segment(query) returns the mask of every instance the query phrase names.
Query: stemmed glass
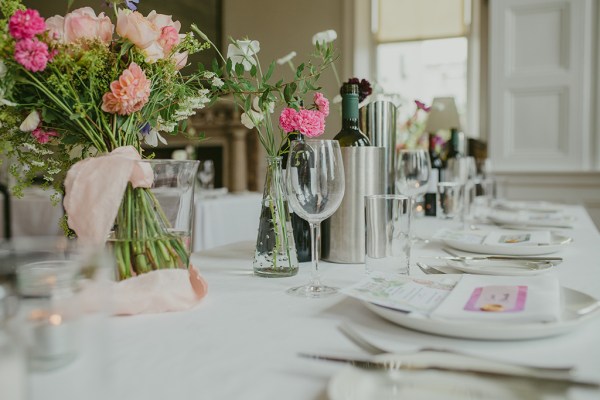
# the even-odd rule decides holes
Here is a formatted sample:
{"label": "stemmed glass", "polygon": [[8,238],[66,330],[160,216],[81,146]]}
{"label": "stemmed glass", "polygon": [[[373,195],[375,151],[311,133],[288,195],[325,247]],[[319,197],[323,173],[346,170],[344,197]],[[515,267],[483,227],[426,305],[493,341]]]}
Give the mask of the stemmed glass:
{"label": "stemmed glass", "polygon": [[211,160],[206,160],[202,162],[197,174],[197,177],[200,182],[201,189],[214,189],[214,179],[215,173],[214,162]]}
{"label": "stemmed glass", "polygon": [[320,244],[320,223],[334,213],[341,204],[345,188],[344,173],[339,142],[335,140],[310,140],[292,142],[288,156],[287,177],[288,202],[296,214],[309,222],[311,231],[312,269],[311,280],[307,285],[291,288],[286,293],[303,297],[317,298],[331,295],[337,293],[337,288],[326,286],[321,283],[318,267]]}
{"label": "stemmed glass", "polygon": [[[429,154],[424,150],[401,150],[397,156],[396,161],[396,190],[401,194],[408,196],[410,199],[411,209],[414,209],[416,198],[417,196],[426,192],[431,174],[431,164]],[[412,214],[411,212],[409,224],[411,233],[411,241],[421,241],[422,239],[417,238],[414,234],[412,223]]]}

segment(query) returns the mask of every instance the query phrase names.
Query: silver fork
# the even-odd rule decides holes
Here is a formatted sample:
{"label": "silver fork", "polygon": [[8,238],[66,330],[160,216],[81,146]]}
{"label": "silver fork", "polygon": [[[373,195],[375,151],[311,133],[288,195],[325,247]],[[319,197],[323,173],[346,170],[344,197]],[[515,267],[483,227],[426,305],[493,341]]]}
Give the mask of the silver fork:
{"label": "silver fork", "polygon": [[416,264],[419,269],[426,274],[446,274],[446,273],[440,270],[420,262],[417,262]]}
{"label": "silver fork", "polygon": [[[419,348],[416,350],[407,351],[406,354],[412,354],[425,351],[460,355],[484,361],[489,361],[501,363],[507,365],[513,365],[530,369],[534,371],[571,372],[574,368],[573,366],[548,367],[542,366],[536,366],[509,362],[485,357],[450,349],[425,346]],[[390,354],[391,352],[376,345],[365,338],[357,332],[346,323],[342,323],[338,326],[338,330],[352,342],[362,349],[373,355],[377,355]],[[395,352],[393,354],[399,354],[401,353]]]}

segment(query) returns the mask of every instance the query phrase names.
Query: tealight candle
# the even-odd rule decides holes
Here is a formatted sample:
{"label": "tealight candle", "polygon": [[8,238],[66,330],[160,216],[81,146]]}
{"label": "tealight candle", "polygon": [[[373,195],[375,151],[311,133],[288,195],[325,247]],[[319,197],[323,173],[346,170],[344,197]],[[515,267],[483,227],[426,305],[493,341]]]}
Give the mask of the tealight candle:
{"label": "tealight candle", "polygon": [[55,313],[51,313],[41,310],[33,310],[30,315],[30,321],[32,325],[32,340],[30,350],[31,363],[42,369],[55,368],[67,364],[76,357],[76,346],[77,340],[75,323],[64,318],[61,314]]}

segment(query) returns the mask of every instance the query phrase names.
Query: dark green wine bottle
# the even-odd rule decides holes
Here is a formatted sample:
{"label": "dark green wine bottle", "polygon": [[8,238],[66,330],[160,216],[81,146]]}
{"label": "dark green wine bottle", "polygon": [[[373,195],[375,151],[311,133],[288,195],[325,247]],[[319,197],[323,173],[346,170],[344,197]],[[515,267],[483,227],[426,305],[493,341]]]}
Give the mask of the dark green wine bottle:
{"label": "dark green wine bottle", "polygon": [[[289,207],[291,223],[293,231],[293,235],[299,262],[304,262],[311,261],[311,246],[310,227],[309,223],[297,214]],[[286,171],[289,152],[291,146],[291,142],[296,140],[303,141],[304,138],[302,134],[291,132],[284,138],[278,154],[282,156],[282,167],[284,178],[286,175]]]}
{"label": "dark green wine bottle", "polygon": [[341,147],[364,146],[370,146],[371,144],[369,139],[359,130],[359,114],[358,110],[359,98],[359,86],[356,84],[344,83],[340,91],[342,98],[342,127],[339,133],[333,138],[339,141]]}

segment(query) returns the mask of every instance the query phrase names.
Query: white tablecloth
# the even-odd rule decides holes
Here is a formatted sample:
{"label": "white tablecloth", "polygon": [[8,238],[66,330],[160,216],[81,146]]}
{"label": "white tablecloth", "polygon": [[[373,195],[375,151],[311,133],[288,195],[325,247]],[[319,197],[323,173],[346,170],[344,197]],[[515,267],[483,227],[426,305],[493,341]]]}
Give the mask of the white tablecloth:
{"label": "white tablecloth", "polygon": [[[292,400],[326,400],[326,388],[331,377],[346,366],[300,358],[298,352],[367,356],[335,329],[344,320],[389,346],[398,349],[429,345],[466,350],[476,354],[540,365],[574,364],[581,375],[600,378],[600,318],[593,319],[570,334],[538,340],[500,342],[464,340],[431,335],[405,329],[379,318],[357,301],[340,295],[323,299],[305,299],[288,296],[283,292],[289,287],[305,283],[309,278],[310,264],[302,264],[298,276],[284,279],[267,279],[254,276],[250,270],[254,243],[248,242],[218,248],[193,255],[193,261],[209,283],[209,295],[191,311],[177,313],[115,318],[110,319],[111,334],[107,349],[109,381],[116,393],[104,398],[134,400],[240,399],[249,400],[281,399]],[[553,271],[563,285],[600,297],[600,235],[582,207],[570,207],[568,211],[578,218],[577,229],[563,231],[575,241],[558,254],[566,259]],[[85,373],[74,366],[51,379],[45,376],[34,381],[33,400],[43,400],[75,398],[62,395],[63,388],[79,385],[78,375]],[[342,287],[361,280],[365,266],[322,263],[323,282]],[[573,388],[554,397],[544,395],[539,398],[598,399],[600,392],[590,389]],[[417,221],[422,235],[450,223],[428,218]],[[414,249],[414,257],[426,254],[442,254],[437,243]]]}
{"label": "white tablecloth", "polygon": [[[50,236],[61,235],[63,231],[59,226],[59,222],[63,215],[63,211],[61,203],[53,204],[51,198],[52,191],[34,187],[24,189],[24,194],[22,198],[17,198],[11,195],[11,224],[13,237],[38,236]],[[4,199],[0,194],[0,227],[3,227],[4,217],[2,210]],[[3,237],[4,233],[3,229],[0,229],[0,237]]]}
{"label": "white tablecloth", "polygon": [[237,242],[242,241],[256,240],[260,213],[262,195],[254,192],[237,194],[229,194],[216,197],[195,197],[195,213],[193,251],[199,251]]}

